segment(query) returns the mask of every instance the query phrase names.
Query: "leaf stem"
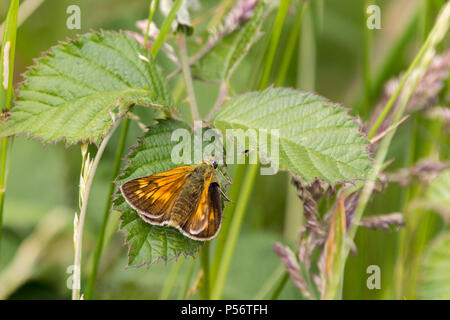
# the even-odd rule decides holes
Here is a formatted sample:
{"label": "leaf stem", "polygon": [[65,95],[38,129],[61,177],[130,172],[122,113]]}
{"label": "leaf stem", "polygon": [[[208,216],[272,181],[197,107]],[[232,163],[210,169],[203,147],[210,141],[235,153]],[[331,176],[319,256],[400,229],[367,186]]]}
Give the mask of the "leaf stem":
{"label": "leaf stem", "polygon": [[[72,293],[72,300],[80,300],[81,276],[81,260],[82,244],[84,224],[86,214],[87,210],[87,206],[91,188],[94,176],[100,160],[107,145],[113,133],[121,121],[117,121],[112,127],[109,132],[102,141],[93,162],[90,170],[89,170],[87,182],[85,187],[84,194],[81,198],[83,199],[81,206],[80,216],[78,224],[74,231],[75,246],[74,263],[74,283]],[[85,164],[83,162],[82,166]]]}
{"label": "leaf stem", "polygon": [[[405,28],[400,35],[384,58],[380,66],[373,70],[374,76],[371,80],[372,88],[372,98],[377,96],[380,92],[384,84],[393,73],[398,72],[398,62],[404,51],[416,34],[416,28],[420,10],[417,10],[412,17]],[[360,94],[352,104],[355,109],[364,105],[364,94]]]}
{"label": "leaf stem", "polygon": [[185,82],[187,94],[188,96],[191,115],[192,123],[199,118],[199,113],[194,91],[193,84],[190,67],[189,65],[187,52],[185,36],[183,33],[178,36],[177,42],[179,49],[180,58],[181,66]]}
{"label": "leaf stem", "polygon": [[200,299],[205,300],[209,300],[210,298],[210,242],[208,241],[206,242],[205,242],[204,246],[201,250],[200,254],[201,262],[201,266],[203,273],[202,282],[200,288]]}

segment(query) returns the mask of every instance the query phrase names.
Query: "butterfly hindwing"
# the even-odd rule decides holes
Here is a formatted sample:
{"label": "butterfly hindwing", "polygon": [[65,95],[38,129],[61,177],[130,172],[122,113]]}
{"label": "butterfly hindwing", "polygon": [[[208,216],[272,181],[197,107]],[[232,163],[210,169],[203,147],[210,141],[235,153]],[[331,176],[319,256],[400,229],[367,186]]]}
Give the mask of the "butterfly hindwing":
{"label": "butterfly hindwing", "polygon": [[185,232],[191,235],[196,235],[200,233],[200,232],[204,230],[208,222],[209,212],[209,186],[214,175],[210,175],[209,177],[205,177],[205,181],[202,192],[199,198],[198,203],[193,213],[182,228]]}
{"label": "butterfly hindwing", "polygon": [[221,226],[222,214],[223,207],[220,192],[220,188],[218,183],[214,182],[210,182],[208,186],[205,201],[199,202],[196,213],[198,216],[200,212],[202,213],[201,218],[205,213],[205,221],[200,220],[204,226],[200,231],[200,227],[196,230],[194,226],[200,226],[201,223],[194,223],[195,219],[191,222],[188,221],[187,225],[183,228],[184,232],[188,233],[190,237],[199,240],[209,240],[215,237],[219,231]]}

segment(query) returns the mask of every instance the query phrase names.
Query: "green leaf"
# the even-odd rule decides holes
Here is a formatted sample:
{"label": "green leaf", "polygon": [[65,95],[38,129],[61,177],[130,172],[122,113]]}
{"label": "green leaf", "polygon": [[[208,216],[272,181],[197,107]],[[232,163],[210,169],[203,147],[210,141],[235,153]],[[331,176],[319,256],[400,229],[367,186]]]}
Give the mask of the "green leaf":
{"label": "green leaf", "polygon": [[448,229],[442,233],[432,242],[427,251],[422,265],[418,287],[418,295],[419,299],[439,299],[446,300],[450,299],[450,232]]}
{"label": "green leaf", "polygon": [[252,18],[248,21],[239,29],[226,36],[217,43],[211,50],[192,66],[192,71],[193,75],[201,79],[214,82],[218,82],[229,79],[232,73],[243,58],[260,35],[260,30],[263,20],[265,6],[262,0],[256,7]]}
{"label": "green leaf", "polygon": [[435,179],[433,179],[426,191],[423,203],[421,204],[440,213],[445,219],[450,219],[450,169],[446,169],[439,174]]}
{"label": "green leaf", "polygon": [[[201,242],[193,240],[182,235],[177,229],[167,226],[157,226],[146,223],[139,216],[125,201],[121,195],[114,202],[114,208],[122,213],[121,218],[121,230],[126,231],[126,242],[129,247],[129,265],[137,266],[154,263],[161,258],[166,261],[170,259],[178,256],[182,253],[186,255],[194,255],[199,249]],[[171,142],[172,132],[177,129],[182,128],[190,130],[188,125],[182,122],[171,120],[161,120],[156,126],[151,127],[149,131],[142,137],[127,158],[128,164],[123,173],[116,181],[118,185],[132,179],[165,171],[180,165],[172,163],[171,156],[172,147],[179,142]]]}
{"label": "green leaf", "polygon": [[325,180],[332,185],[339,182],[365,178],[371,162],[367,152],[368,142],[364,136],[360,133],[358,124],[347,114],[345,109],[329,102],[324,98],[311,93],[307,93],[285,88],[270,88],[260,92],[254,92],[234,97],[221,108],[215,116],[213,122],[224,134],[226,129],[266,129],[270,139],[274,138],[271,134],[271,129],[279,129],[279,154],[267,154],[271,162],[279,160],[279,169],[288,169],[293,173],[301,176],[308,183],[317,178]]}
{"label": "green leaf", "polygon": [[41,138],[44,143],[66,139],[67,144],[88,140],[98,144],[113,124],[113,117],[118,118],[133,104],[164,106],[172,106],[172,100],[165,83],[154,62],[146,51],[134,40],[123,33],[102,32],[84,34],[79,39],[59,44],[51,48],[49,52],[37,60],[35,65],[25,73],[25,80],[19,91],[19,96],[9,118],[0,124],[0,136],[26,133],[30,136]]}

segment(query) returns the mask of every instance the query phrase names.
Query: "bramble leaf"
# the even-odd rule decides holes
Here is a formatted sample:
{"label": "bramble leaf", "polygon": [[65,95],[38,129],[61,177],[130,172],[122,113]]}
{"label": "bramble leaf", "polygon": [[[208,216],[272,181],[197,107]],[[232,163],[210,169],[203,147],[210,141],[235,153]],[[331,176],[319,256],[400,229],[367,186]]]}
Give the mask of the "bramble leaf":
{"label": "bramble leaf", "polygon": [[237,66],[248,52],[260,35],[260,29],[263,21],[265,6],[262,0],[256,7],[254,12],[252,18],[248,21],[239,29],[226,36],[222,39],[204,56],[192,66],[192,71],[193,75],[203,80],[214,82],[219,82],[223,80],[228,80]]}
{"label": "bramble leaf", "polygon": [[424,207],[432,209],[442,215],[444,219],[450,220],[450,169],[446,169],[439,174],[436,178],[432,180],[425,194],[424,199],[421,203]]}
{"label": "bramble leaf", "polygon": [[421,269],[420,278],[418,288],[418,295],[419,299],[431,300],[432,299],[445,300],[450,299],[450,274],[448,271],[450,268],[450,232],[447,230],[440,234],[430,245],[425,255]]}
{"label": "bramble leaf", "polygon": [[42,139],[44,143],[66,139],[67,144],[88,140],[98,144],[113,124],[113,118],[121,117],[132,104],[162,106],[172,106],[172,100],[165,83],[154,62],[145,50],[133,39],[123,33],[102,32],[84,34],[80,38],[54,46],[43,56],[36,60],[36,64],[25,73],[25,80],[19,90],[19,96],[9,118],[0,123],[0,136],[26,133],[30,136]]}
{"label": "bramble leaf", "polygon": [[271,129],[278,129],[279,139],[279,152],[275,154],[265,154],[272,163],[279,161],[279,169],[288,169],[293,173],[299,175],[308,183],[317,178],[325,180],[332,185],[339,182],[365,178],[369,170],[371,161],[367,152],[368,140],[360,133],[358,124],[347,114],[345,109],[329,102],[324,98],[314,94],[286,88],[270,88],[260,92],[252,92],[234,97],[222,106],[213,119],[213,124],[225,134],[227,129],[244,129],[267,130],[268,138],[276,138],[271,133]]}
{"label": "bramble leaf", "polygon": [[[121,230],[126,232],[126,242],[129,247],[129,265],[137,266],[154,263],[161,258],[166,261],[170,259],[178,256],[182,253],[186,255],[194,255],[199,249],[201,242],[190,239],[181,234],[177,229],[167,226],[158,226],[149,224],[142,220],[139,216],[126,202],[121,195],[114,202],[114,208],[121,212]],[[177,144],[177,141],[171,141],[172,132],[177,129],[182,128],[190,130],[188,126],[183,122],[172,120],[161,120],[158,124],[152,127],[139,141],[127,158],[129,164],[115,182],[119,185],[132,179],[157,173],[172,169],[180,165],[174,164],[171,159],[171,154],[173,146]]]}

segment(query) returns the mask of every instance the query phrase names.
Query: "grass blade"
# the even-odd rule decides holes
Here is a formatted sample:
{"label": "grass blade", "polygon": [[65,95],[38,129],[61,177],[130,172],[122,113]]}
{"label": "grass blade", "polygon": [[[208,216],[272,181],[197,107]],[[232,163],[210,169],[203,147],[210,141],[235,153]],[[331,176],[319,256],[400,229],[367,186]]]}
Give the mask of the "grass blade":
{"label": "grass blade", "polygon": [[[17,23],[19,4],[19,0],[11,0],[4,31],[0,55],[0,104],[1,110],[9,110],[11,106],[11,101],[13,94],[13,81],[14,61],[16,41]],[[2,228],[3,218],[4,200],[6,189],[8,153],[8,147],[9,137],[1,138],[1,157],[0,161],[1,165],[0,182],[0,245],[1,247]]]}

